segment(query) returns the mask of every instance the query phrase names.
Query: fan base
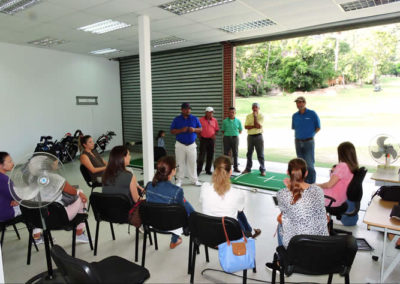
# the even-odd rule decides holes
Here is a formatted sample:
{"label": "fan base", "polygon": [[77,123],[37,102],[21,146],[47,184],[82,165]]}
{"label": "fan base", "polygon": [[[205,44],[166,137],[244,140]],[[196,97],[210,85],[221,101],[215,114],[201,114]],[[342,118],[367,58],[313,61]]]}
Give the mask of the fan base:
{"label": "fan base", "polygon": [[62,274],[58,269],[54,269],[53,272],[53,276],[50,278],[49,274],[48,276],[48,271],[43,272],[33,277],[26,282],[27,284],[46,283],[44,284],[61,283],[67,283],[64,278]]}

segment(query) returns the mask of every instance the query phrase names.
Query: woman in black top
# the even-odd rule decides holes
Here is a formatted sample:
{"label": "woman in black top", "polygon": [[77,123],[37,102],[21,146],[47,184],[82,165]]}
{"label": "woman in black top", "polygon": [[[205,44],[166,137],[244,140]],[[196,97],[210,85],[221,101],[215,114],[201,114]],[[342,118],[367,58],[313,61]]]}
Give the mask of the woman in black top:
{"label": "woman in black top", "polygon": [[100,182],[100,179],[106,168],[107,163],[99,154],[94,148],[95,144],[92,137],[90,135],[86,135],[80,138],[80,142],[83,148],[83,151],[80,156],[80,160],[81,164],[85,166],[88,170],[92,177],[92,180]]}

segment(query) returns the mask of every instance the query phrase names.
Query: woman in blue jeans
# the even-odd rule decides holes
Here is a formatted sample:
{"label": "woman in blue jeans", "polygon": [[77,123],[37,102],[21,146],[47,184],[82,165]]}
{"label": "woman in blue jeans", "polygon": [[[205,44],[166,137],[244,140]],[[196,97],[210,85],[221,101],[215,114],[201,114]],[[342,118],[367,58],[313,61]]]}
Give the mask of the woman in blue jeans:
{"label": "woman in blue jeans", "polygon": [[[174,157],[168,156],[164,156],[157,162],[156,171],[152,182],[147,184],[146,191],[146,198],[147,202],[153,203],[172,204],[179,204],[185,207],[188,215],[195,211],[191,204],[184,198],[183,190],[184,189],[170,182],[176,173],[176,162]],[[173,234],[171,238],[170,248],[173,249],[182,243],[182,239],[178,236],[180,235]]]}

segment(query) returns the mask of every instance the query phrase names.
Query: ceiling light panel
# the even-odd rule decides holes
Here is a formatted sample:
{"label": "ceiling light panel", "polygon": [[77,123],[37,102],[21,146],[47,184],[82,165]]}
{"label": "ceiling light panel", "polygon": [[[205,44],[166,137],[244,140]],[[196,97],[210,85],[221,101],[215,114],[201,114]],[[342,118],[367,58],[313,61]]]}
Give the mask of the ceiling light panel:
{"label": "ceiling light panel", "polygon": [[0,12],[12,15],[29,7],[41,1],[39,0],[0,0]]}
{"label": "ceiling light panel", "polygon": [[28,42],[28,44],[30,44],[38,46],[47,47],[51,47],[53,46],[62,44],[66,42],[65,40],[56,39],[48,37],[46,37],[44,38]]}
{"label": "ceiling light panel", "polygon": [[276,23],[269,19],[262,19],[264,20],[259,20],[233,25],[224,26],[220,28],[222,30],[229,33],[235,33],[264,28],[269,26],[276,25]]}
{"label": "ceiling light panel", "polygon": [[178,44],[179,43],[184,42],[187,40],[178,37],[172,36],[164,38],[151,41],[151,45],[154,47],[158,47],[168,45]]}
{"label": "ceiling light panel", "polygon": [[358,1],[353,1],[340,4],[340,5],[345,12],[347,12],[357,10],[374,7],[387,4],[398,2],[400,2],[400,0],[356,0]]}
{"label": "ceiling light panel", "polygon": [[96,34],[101,34],[113,31],[131,26],[132,25],[128,24],[122,22],[114,21],[110,19],[104,21],[95,23],[93,24],[78,28],[78,30],[89,32]]}
{"label": "ceiling light panel", "polygon": [[175,14],[180,15],[181,15],[197,11],[208,8],[225,4],[236,1],[234,0],[176,0],[157,6],[160,8],[168,11]]}
{"label": "ceiling light panel", "polygon": [[98,55],[110,53],[116,52],[120,52],[120,50],[112,48],[105,48],[107,49],[103,49],[89,52],[92,54]]}

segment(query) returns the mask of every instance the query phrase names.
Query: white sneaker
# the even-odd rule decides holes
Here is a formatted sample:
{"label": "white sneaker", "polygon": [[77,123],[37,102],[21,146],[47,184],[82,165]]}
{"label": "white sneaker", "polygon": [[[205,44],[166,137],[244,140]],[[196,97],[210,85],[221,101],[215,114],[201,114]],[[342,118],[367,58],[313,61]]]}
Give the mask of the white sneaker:
{"label": "white sneaker", "polygon": [[79,243],[88,243],[89,241],[88,237],[83,233],[79,235],[76,235],[76,242]]}
{"label": "white sneaker", "polygon": [[182,186],[182,181],[181,180],[177,180],[176,183],[177,186],[180,187]]}
{"label": "white sneaker", "polygon": [[197,181],[193,183],[193,185],[198,186],[202,186],[202,183],[198,181]]}

